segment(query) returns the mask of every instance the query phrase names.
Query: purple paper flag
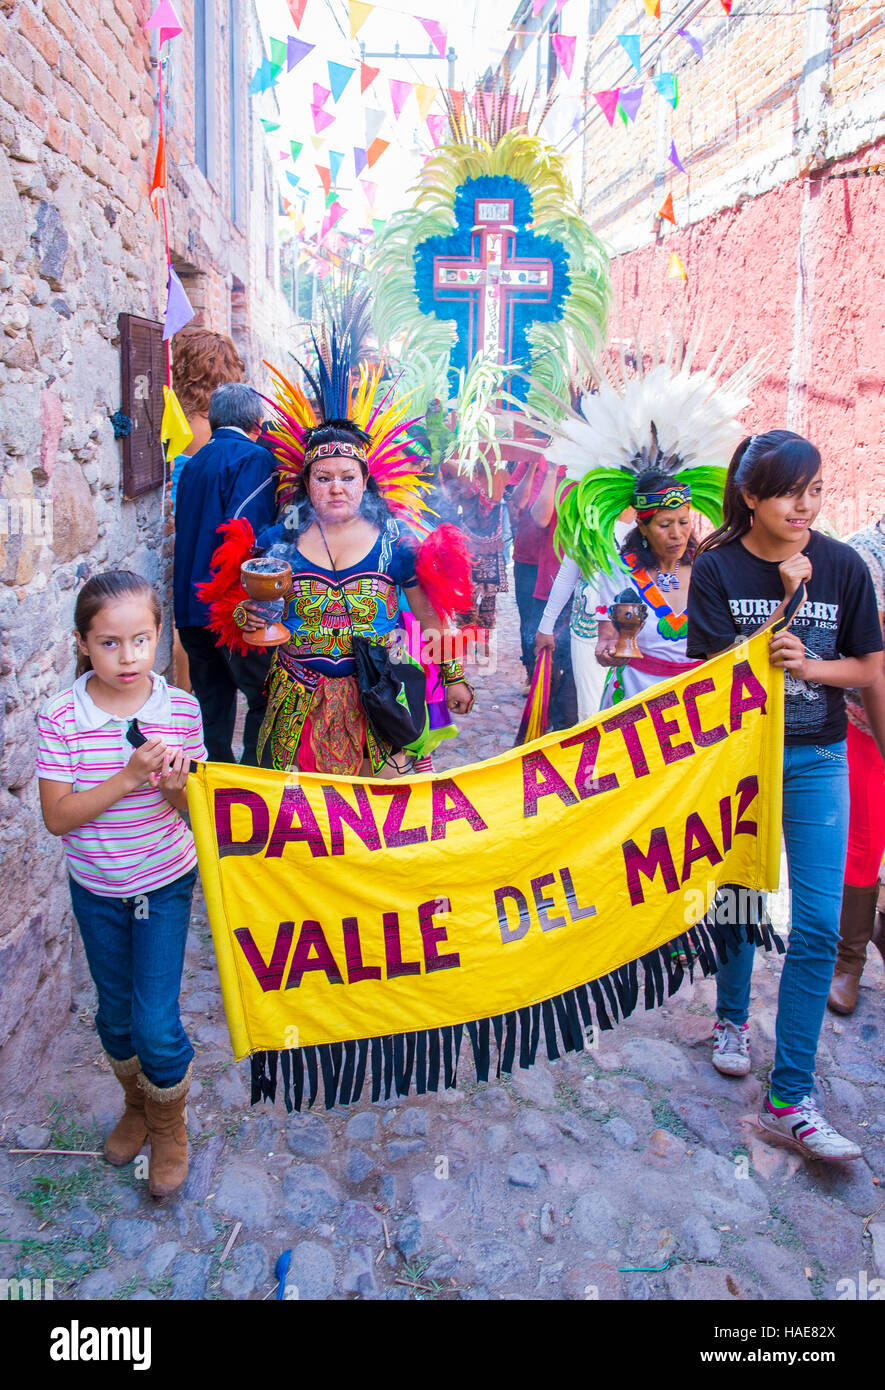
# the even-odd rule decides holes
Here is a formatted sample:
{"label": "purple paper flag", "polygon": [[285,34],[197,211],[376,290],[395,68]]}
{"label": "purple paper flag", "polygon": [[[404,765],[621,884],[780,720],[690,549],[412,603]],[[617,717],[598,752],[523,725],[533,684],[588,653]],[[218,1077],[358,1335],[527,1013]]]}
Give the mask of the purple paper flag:
{"label": "purple paper flag", "polygon": [[634,121],[640,106],[644,89],[642,83],[634,86],[620,88],[619,98],[621,107],[629,121]]}
{"label": "purple paper flag", "polygon": [[287,36],[287,72],[289,72],[312,51],[315,46],[293,36]]}
{"label": "purple paper flag", "polygon": [[698,30],[691,26],[688,26],[677,30],[677,34],[685,39],[695,52],[699,58],[703,58],[703,42]]}
{"label": "purple paper flag", "polygon": [[669,155],[670,162],[679,170],[684,173],[686,172],[681,162],[675,146],[675,141],[671,141],[671,147]]}
{"label": "purple paper flag", "polygon": [[195,314],[183,286],[174,270],[170,264],[169,271],[167,302],[164,321],[163,341],[169,339],[189,322]]}
{"label": "purple paper flag", "polygon": [[357,179],[367,166],[367,154],[365,149],[358,147],[354,147],[354,156],[355,176]]}

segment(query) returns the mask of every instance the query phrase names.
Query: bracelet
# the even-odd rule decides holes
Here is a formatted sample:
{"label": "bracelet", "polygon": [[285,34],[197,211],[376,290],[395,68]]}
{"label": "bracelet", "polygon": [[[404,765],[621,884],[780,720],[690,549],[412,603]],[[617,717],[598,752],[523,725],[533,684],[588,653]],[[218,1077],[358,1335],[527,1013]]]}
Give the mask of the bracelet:
{"label": "bracelet", "polygon": [[468,703],[464,712],[465,714],[470,712],[474,705],[476,697],[476,690],[468,681],[463,681],[470,694],[470,698]]}
{"label": "bracelet", "polygon": [[442,676],[443,684],[447,686],[464,681],[465,668],[463,662],[455,660],[441,662],[439,668]]}
{"label": "bracelet", "polygon": [[233,621],[240,629],[245,628],[249,616],[242,603],[238,603],[234,609],[231,615]]}

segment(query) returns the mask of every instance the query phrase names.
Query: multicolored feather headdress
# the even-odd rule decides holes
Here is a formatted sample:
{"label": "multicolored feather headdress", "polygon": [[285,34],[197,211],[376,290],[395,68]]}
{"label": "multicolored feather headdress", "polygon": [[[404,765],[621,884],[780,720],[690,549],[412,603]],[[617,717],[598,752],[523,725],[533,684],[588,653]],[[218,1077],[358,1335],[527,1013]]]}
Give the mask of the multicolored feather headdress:
{"label": "multicolored feather headdress", "polygon": [[[744,433],[737,416],[750,404],[750,391],[758,379],[761,357],[750,360],[726,378],[725,344],[721,345],[705,368],[693,368],[700,333],[679,353],[674,340],[661,359],[645,368],[641,351],[622,342],[618,351],[586,364],[596,390],[582,396],[580,414],[570,410],[564,419],[559,407],[531,412],[533,419],[553,437],[545,452],[549,461],[566,469],[566,478],[560,487],[555,545],[575,560],[587,578],[600,571],[611,573],[617,550],[613,525],[622,511],[631,505],[648,512],[669,505],[682,505],[687,501],[717,526],[721,523],[723,493],[728,461]],[[674,477],[677,485],[669,502],[663,497],[640,495],[635,488],[639,477],[651,470]]]}
{"label": "multicolored feather headdress", "polygon": [[[266,433],[277,459],[278,497],[283,504],[293,499],[306,467],[321,457],[341,452],[362,462],[393,513],[424,534],[429,528],[422,518],[429,510],[422,496],[430,485],[424,475],[428,463],[421,447],[407,432],[417,421],[409,416],[410,396],[397,396],[395,383],[381,384],[381,367],[360,364],[357,383],[352,369],[349,334],[346,328],[341,334],[333,324],[329,338],[321,343],[312,335],[318,364],[313,371],[302,368],[314,400],[270,363],[265,363],[274,376],[274,420]],[[312,445],[312,437],[322,429],[325,439]]]}

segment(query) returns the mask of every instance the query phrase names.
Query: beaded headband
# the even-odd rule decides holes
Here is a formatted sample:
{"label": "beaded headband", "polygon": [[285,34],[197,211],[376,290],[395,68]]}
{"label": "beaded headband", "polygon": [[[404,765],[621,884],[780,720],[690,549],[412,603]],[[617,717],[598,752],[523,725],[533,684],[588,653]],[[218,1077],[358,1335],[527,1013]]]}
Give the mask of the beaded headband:
{"label": "beaded headband", "polygon": [[686,484],[674,484],[659,492],[642,492],[634,491],[633,503],[638,519],[645,520],[655,512],[664,509],[676,509],[691,502],[691,488]]}
{"label": "beaded headband", "polygon": [[365,451],[357,445],[343,441],[332,441],[319,444],[307,450],[304,461],[306,467],[318,459],[340,456],[352,457],[368,468],[368,461]]}

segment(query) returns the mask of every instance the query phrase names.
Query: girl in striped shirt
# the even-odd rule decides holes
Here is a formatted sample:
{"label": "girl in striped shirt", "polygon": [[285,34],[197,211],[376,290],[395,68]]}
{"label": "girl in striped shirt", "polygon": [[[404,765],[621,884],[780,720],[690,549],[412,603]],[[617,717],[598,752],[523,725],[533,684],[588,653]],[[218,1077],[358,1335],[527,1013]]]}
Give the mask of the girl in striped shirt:
{"label": "girl in striped shirt", "polygon": [[[63,838],[73,907],[98,995],[97,1031],[125,1095],[125,1113],[103,1146],[106,1159],[117,1166],[130,1162],[150,1137],[149,1187],[154,1196],[167,1196],[182,1184],[187,1174],[185,1110],[193,1050],[181,1023],[178,1001],[196,869],[194,840],[183,818],[188,761],[206,759],[199,706],[194,696],[169,686],[152,668],[160,633],[161,613],[157,596],[144,578],[128,571],[111,571],[92,577],[81,590],[74,608],[78,663],[74,686],[48,701],[40,714],[37,765],[43,818],[49,832]],[[134,718],[148,740],[135,750],[126,737]]]}

